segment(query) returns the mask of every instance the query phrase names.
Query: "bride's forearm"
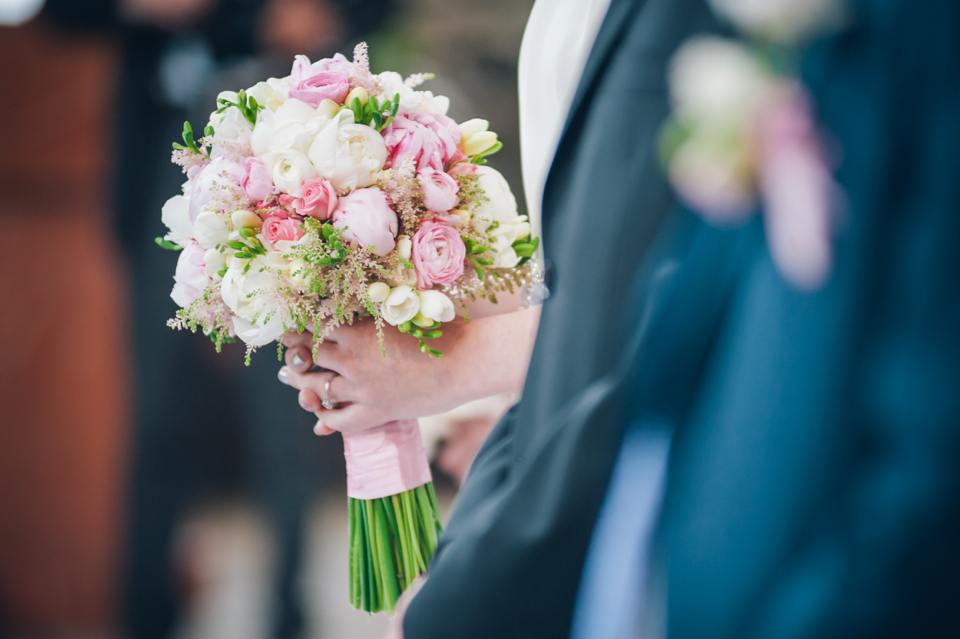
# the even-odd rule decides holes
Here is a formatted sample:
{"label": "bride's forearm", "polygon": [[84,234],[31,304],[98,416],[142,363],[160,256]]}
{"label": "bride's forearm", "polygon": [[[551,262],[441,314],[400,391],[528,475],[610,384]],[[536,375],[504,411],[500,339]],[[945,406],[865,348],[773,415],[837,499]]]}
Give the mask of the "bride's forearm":
{"label": "bride's forearm", "polygon": [[471,320],[463,326],[463,330],[447,360],[448,374],[458,382],[453,385],[461,403],[502,393],[520,392],[523,387],[537,331],[540,315],[540,305],[529,309]]}

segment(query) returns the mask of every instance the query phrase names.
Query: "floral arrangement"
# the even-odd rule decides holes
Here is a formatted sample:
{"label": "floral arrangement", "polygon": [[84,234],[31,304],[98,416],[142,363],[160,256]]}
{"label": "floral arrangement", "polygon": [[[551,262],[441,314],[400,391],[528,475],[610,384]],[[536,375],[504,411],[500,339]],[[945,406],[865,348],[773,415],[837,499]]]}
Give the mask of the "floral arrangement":
{"label": "floral arrangement", "polygon": [[[173,160],[188,175],[181,194],[169,199],[161,214],[169,232],[157,244],[180,252],[172,295],[180,308],[171,327],[205,332],[219,348],[225,341],[242,340],[250,353],[292,331],[312,331],[317,345],[337,326],[366,317],[375,320],[381,339],[388,326],[411,336],[427,356],[443,356],[428,344],[470,299],[489,298],[532,282],[539,276],[531,259],[539,245],[503,177],[484,162],[502,146],[484,120],[474,119],[458,124],[446,116],[449,99],[416,88],[432,76],[422,73],[403,79],[396,72],[371,73],[365,44],[359,44],[351,61],[340,55],[314,62],[297,55],[289,77],[272,78],[240,92],[222,92],[200,139],[186,122],[182,145],[174,144]],[[426,567],[436,548],[439,525],[427,461],[415,419],[344,436],[351,518],[351,600],[356,607],[370,611],[391,610],[400,592]]]}
{"label": "floral arrangement", "polygon": [[816,289],[827,279],[832,263],[833,218],[842,197],[832,175],[825,137],[816,125],[811,97],[800,81],[796,67],[804,42],[841,25],[845,17],[841,0],[709,0],[714,12],[744,35],[744,39],[697,35],[681,45],[670,64],[669,75],[673,112],[661,136],[661,149],[669,178],[680,199],[709,222],[721,225],[738,224],[763,207],[764,226],[772,259],[785,279],[802,289]]}

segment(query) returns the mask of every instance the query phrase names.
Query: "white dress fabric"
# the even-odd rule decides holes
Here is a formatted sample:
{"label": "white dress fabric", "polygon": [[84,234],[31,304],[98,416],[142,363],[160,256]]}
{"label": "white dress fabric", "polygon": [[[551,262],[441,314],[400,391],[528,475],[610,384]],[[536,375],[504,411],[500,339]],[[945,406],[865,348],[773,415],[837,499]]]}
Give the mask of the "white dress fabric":
{"label": "white dress fabric", "polygon": [[544,187],[567,116],[590,52],[611,0],[537,0],[532,10],[522,41],[519,60],[519,104],[521,159],[527,207],[534,235],[541,236],[541,212]]}

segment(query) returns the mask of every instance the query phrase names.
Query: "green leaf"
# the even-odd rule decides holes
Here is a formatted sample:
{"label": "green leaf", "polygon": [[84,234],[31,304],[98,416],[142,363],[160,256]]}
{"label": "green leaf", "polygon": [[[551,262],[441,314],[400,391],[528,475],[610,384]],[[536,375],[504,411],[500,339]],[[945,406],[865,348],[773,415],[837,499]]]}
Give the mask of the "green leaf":
{"label": "green leaf", "polygon": [[239,235],[244,238],[248,239],[252,238],[256,236],[256,229],[244,227],[239,230]]}
{"label": "green leaf", "polygon": [[322,227],[322,232],[324,239],[329,240],[334,230],[331,224],[323,224]]}
{"label": "green leaf", "polygon": [[249,248],[247,244],[243,242],[237,241],[230,241],[226,244],[231,248],[238,251],[243,251]]}
{"label": "green leaf", "polygon": [[378,101],[376,96],[371,95],[369,98],[369,103],[371,107],[374,112],[379,112],[381,109]]}
{"label": "green leaf", "polygon": [[481,254],[489,250],[490,247],[483,245],[476,245],[470,250],[470,254],[473,255]]}
{"label": "green leaf", "polygon": [[204,134],[207,136],[211,136],[215,135],[215,131],[213,127],[208,125],[209,126],[206,126],[204,130]]}
{"label": "green leaf", "polygon": [[175,143],[172,144],[173,148],[177,150],[186,150],[189,148],[187,147],[175,142]]}
{"label": "green leaf", "polygon": [[419,344],[420,351],[426,353],[428,349],[427,345],[421,340]]}
{"label": "green leaf", "polygon": [[167,250],[176,251],[182,250],[182,247],[161,237],[155,237],[155,243],[160,247]]}
{"label": "green leaf", "polygon": [[242,259],[246,259],[250,260],[254,258],[254,255],[244,251],[239,251],[235,253],[235,256]]}
{"label": "green leaf", "polygon": [[485,272],[483,268],[479,265],[475,263],[475,268],[479,279],[482,280],[484,279]]}
{"label": "green leaf", "polygon": [[429,349],[429,353],[434,357],[438,358],[442,358],[443,356],[442,352],[439,351],[435,349]]}
{"label": "green leaf", "polygon": [[494,263],[494,261],[490,259],[484,258],[474,258],[475,262],[479,264],[481,264],[485,266],[492,266]]}
{"label": "green leaf", "polygon": [[434,339],[438,338],[442,336],[442,331],[430,331],[426,333],[423,333],[422,337],[426,339]]}
{"label": "green leaf", "polygon": [[530,244],[522,244],[514,246],[515,253],[520,257],[529,257],[533,255],[535,251],[535,247]]}
{"label": "green leaf", "polygon": [[410,334],[414,336],[414,337],[421,338],[423,337],[423,332],[419,329],[415,329],[411,331],[410,330]]}

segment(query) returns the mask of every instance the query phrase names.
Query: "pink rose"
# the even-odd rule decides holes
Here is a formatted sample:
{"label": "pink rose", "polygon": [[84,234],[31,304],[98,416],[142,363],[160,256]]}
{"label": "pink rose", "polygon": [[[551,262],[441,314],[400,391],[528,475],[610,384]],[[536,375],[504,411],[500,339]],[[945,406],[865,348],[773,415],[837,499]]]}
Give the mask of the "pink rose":
{"label": "pink rose", "polygon": [[292,68],[290,78],[294,83],[298,83],[321,72],[334,71],[344,73],[348,75],[355,69],[354,65],[346,57],[339,53],[330,58],[325,58],[313,63],[304,55],[297,55]]}
{"label": "pink rose", "polygon": [[264,222],[261,233],[270,244],[275,248],[279,241],[284,241],[295,242],[304,236],[304,232],[301,227],[300,220],[293,217],[287,216],[272,215]]}
{"label": "pink rose", "polygon": [[302,196],[293,201],[293,205],[297,213],[301,215],[308,215],[320,220],[326,220],[330,218],[337,206],[338,199],[335,189],[327,180],[318,177],[303,182],[301,190]]}
{"label": "pink rose", "polygon": [[384,256],[394,249],[396,235],[398,231],[398,220],[396,214],[390,206],[386,195],[376,187],[355,189],[348,195],[339,199],[338,207],[333,214],[333,226],[338,229],[344,229],[343,238],[349,242],[356,240],[360,246],[372,246],[375,254]]}
{"label": "pink rose", "polygon": [[245,166],[245,171],[241,181],[241,185],[248,197],[255,202],[261,202],[267,200],[274,192],[274,186],[269,172],[262,160],[252,157],[247,159]]}
{"label": "pink rose", "polygon": [[290,91],[289,97],[301,101],[314,107],[318,106],[323,100],[328,99],[338,104],[343,102],[350,90],[349,76],[345,73],[336,71],[324,71],[303,79],[297,83],[295,89]]}
{"label": "pink rose", "polygon": [[448,226],[428,222],[414,235],[412,253],[413,261],[418,274],[418,287],[428,288],[435,284],[450,284],[463,274],[466,248],[458,232]]}
{"label": "pink rose", "polygon": [[205,251],[197,242],[193,241],[180,253],[174,277],[175,283],[170,297],[180,306],[184,308],[188,306],[202,295],[204,289],[212,283],[211,279],[206,273],[204,258]]}
{"label": "pink rose", "polygon": [[383,137],[390,156],[389,166],[400,167],[409,157],[415,160],[417,172],[429,167],[442,172],[446,164],[457,157],[461,134],[455,122],[446,116],[419,112],[405,115],[398,115],[391,124],[383,132]]}
{"label": "pink rose", "polygon": [[426,166],[418,175],[419,181],[424,194],[423,204],[429,211],[445,212],[454,208],[459,203],[459,184],[455,179],[446,173]]}

